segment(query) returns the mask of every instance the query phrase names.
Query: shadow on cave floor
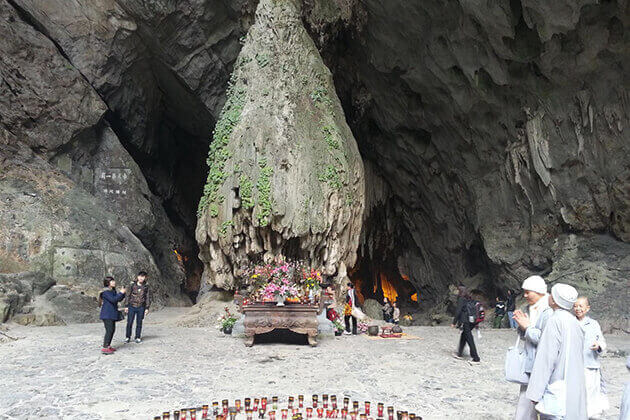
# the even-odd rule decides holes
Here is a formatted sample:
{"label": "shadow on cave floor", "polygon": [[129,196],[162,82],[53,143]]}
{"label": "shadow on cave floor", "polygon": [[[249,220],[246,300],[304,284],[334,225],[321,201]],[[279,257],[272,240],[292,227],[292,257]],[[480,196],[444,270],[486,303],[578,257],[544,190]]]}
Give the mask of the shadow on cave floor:
{"label": "shadow on cave floor", "polygon": [[308,345],[308,340],[306,334],[299,334],[291,331],[287,329],[277,329],[267,333],[255,335],[255,339],[254,344],[280,344],[303,345]]}

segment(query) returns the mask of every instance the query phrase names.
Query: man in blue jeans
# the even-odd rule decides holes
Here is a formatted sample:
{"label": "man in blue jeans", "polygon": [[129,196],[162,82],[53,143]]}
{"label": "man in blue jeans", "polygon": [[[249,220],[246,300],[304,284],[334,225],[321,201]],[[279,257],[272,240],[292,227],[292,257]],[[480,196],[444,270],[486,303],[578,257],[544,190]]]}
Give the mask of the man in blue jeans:
{"label": "man in blue jeans", "polygon": [[130,343],[134,319],[137,318],[136,322],[135,341],[137,343],[141,343],[141,335],[143,318],[148,313],[150,304],[150,297],[149,286],[145,283],[148,276],[145,271],[140,271],[137,276],[137,279],[129,286],[125,301],[125,311],[128,315],[127,319],[126,336],[125,343]]}

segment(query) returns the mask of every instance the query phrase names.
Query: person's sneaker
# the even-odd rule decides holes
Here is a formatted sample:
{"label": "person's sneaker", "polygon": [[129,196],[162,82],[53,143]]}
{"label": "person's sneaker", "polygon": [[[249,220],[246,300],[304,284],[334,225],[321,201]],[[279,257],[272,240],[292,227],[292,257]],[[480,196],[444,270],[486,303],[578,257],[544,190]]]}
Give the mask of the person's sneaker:
{"label": "person's sneaker", "polygon": [[459,360],[463,360],[462,356],[458,355],[457,353],[453,353],[452,356],[454,358]]}
{"label": "person's sneaker", "polygon": [[135,343],[142,343],[142,340],[140,338],[136,338],[135,341]]}
{"label": "person's sneaker", "polygon": [[115,352],[112,349],[108,348],[102,348],[101,352],[103,353],[101,354],[112,354]]}
{"label": "person's sneaker", "polygon": [[112,350],[114,353],[116,350],[117,349],[110,346],[109,345],[108,349]]}
{"label": "person's sneaker", "polygon": [[348,331],[344,331],[344,335],[352,335],[352,333]]}
{"label": "person's sneaker", "polygon": [[473,365],[478,365],[482,362],[481,361],[480,359],[474,360],[474,359],[468,362],[470,363],[468,364]]}
{"label": "person's sneaker", "polygon": [[128,336],[126,339],[125,337],[124,343],[129,343],[130,342],[130,338]]}

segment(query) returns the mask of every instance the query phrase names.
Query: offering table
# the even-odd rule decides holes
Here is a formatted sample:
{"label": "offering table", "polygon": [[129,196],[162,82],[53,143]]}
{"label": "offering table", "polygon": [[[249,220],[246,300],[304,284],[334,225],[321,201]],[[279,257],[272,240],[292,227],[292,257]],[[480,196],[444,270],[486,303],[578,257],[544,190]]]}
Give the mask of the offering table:
{"label": "offering table", "polygon": [[245,316],[244,322],[244,326],[246,338],[246,346],[251,347],[254,343],[255,334],[263,334],[278,329],[287,329],[299,334],[306,334],[308,337],[308,342],[312,347],[317,345],[316,337],[318,333],[318,322],[317,317],[322,309],[321,305],[299,304],[287,304],[283,306],[278,306],[274,303],[268,304],[261,303],[259,304],[251,304],[242,306],[241,309]]}

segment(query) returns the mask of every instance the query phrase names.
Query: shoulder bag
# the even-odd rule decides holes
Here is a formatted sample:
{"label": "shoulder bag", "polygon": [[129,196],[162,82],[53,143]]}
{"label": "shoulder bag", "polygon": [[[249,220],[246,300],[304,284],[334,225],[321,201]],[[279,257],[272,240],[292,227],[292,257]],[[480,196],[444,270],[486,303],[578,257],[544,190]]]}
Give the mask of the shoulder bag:
{"label": "shoulder bag", "polygon": [[517,339],[515,345],[509,348],[506,354],[505,367],[505,379],[509,382],[525,385],[529,383],[529,377],[525,371],[526,357],[525,349],[520,346],[520,334],[517,333]]}

